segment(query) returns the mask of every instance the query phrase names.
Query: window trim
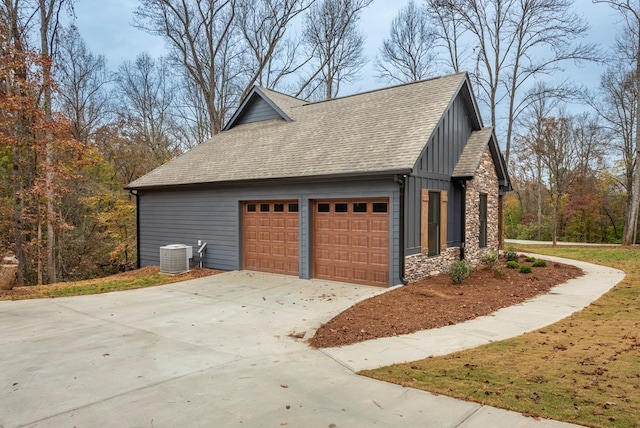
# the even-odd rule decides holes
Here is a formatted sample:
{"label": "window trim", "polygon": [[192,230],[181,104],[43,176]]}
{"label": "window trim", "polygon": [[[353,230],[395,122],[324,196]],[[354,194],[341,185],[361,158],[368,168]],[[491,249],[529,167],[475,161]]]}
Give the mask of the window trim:
{"label": "window trim", "polygon": [[435,249],[431,256],[439,256],[447,247],[447,217],[448,193],[445,189],[440,191],[423,188],[421,191],[421,253],[426,254],[430,254],[429,247],[429,192],[440,192],[440,202],[439,211],[440,220],[439,224],[440,228],[439,239],[439,248]]}

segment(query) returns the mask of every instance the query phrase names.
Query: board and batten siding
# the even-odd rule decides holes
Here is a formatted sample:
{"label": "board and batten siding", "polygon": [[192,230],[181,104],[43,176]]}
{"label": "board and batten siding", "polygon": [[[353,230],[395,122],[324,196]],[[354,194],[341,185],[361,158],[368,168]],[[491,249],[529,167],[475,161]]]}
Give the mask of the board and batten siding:
{"label": "board and batten siding", "polygon": [[387,179],[357,180],[293,184],[236,186],[167,190],[142,190],[138,191],[139,211],[140,266],[159,265],[159,247],[171,244],[185,244],[194,246],[194,258],[198,239],[207,242],[207,251],[204,263],[206,267],[225,270],[237,270],[241,268],[242,241],[241,220],[242,201],[261,200],[297,200],[299,204],[299,256],[300,278],[311,278],[311,255],[312,202],[317,199],[347,199],[380,197],[389,198],[390,218],[389,260],[390,286],[400,283],[400,274],[398,265],[399,251],[399,188],[392,178]]}
{"label": "board and batten siding", "polygon": [[473,130],[464,99],[460,92],[445,112],[416,163],[412,174],[408,177],[405,198],[405,234],[406,238],[405,252],[407,256],[421,253],[421,189],[427,189],[437,191],[446,190],[449,195],[448,199],[447,220],[447,247],[459,246],[462,238],[462,232],[459,226],[462,220],[463,211],[462,206],[462,189],[460,185],[451,181],[451,175]]}

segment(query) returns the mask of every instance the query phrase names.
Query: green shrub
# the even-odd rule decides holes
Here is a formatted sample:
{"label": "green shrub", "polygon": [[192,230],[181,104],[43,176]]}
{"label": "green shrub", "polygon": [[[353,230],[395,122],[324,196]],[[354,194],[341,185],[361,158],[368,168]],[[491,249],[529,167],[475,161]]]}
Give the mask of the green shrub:
{"label": "green shrub", "polygon": [[532,268],[530,266],[524,265],[519,267],[521,268],[519,269],[520,273],[530,273],[532,272]]}
{"label": "green shrub", "polygon": [[546,261],[544,260],[537,260],[531,265],[534,267],[546,267],[547,265]]}
{"label": "green shrub", "polygon": [[482,259],[482,263],[492,268],[498,263],[499,259],[498,260],[498,255],[496,252],[492,251],[491,252],[487,252]]}
{"label": "green shrub", "polygon": [[514,247],[508,247],[508,248],[504,253],[504,255],[507,261],[518,261],[519,256],[517,252],[515,251]]}
{"label": "green shrub", "polygon": [[506,267],[512,269],[518,269],[520,266],[518,262],[513,260],[511,260],[506,263]]}
{"label": "green shrub", "polygon": [[534,257],[526,257],[525,261],[531,263],[532,263],[536,261],[536,258]]}
{"label": "green shrub", "polygon": [[467,278],[471,275],[472,271],[471,267],[463,260],[459,260],[453,262],[450,267],[449,274],[454,284],[460,284]]}
{"label": "green shrub", "polygon": [[506,271],[502,268],[497,268],[493,270],[494,276],[494,277],[498,279],[506,279]]}

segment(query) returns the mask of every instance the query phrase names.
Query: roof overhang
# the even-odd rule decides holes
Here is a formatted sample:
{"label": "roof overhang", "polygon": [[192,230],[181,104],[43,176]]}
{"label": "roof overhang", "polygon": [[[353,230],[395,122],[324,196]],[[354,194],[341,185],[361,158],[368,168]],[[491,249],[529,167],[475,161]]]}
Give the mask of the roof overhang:
{"label": "roof overhang", "polygon": [[266,185],[295,183],[300,184],[305,183],[332,182],[348,180],[366,179],[376,179],[393,178],[399,175],[409,175],[413,172],[411,168],[400,168],[387,170],[329,174],[323,175],[286,177],[258,178],[241,180],[206,182],[197,182],[168,185],[133,187],[127,186],[123,189],[130,190],[146,191],[149,190],[164,190],[202,188],[239,186],[257,185],[261,184]]}

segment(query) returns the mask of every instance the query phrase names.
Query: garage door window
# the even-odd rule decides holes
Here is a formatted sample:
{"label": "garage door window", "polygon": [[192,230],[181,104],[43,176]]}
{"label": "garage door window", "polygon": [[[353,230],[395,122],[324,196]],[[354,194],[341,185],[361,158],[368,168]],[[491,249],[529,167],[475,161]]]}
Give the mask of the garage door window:
{"label": "garage door window", "polygon": [[388,211],[388,204],[386,203],[373,203],[373,213],[387,213]]}
{"label": "garage door window", "polygon": [[348,204],[346,203],[336,203],[334,208],[336,213],[347,213],[348,211]]}
{"label": "garage door window", "polygon": [[276,203],[274,205],[274,212],[284,212],[284,204]]}
{"label": "garage door window", "polygon": [[247,204],[247,212],[256,212],[256,204]]}
{"label": "garage door window", "polygon": [[317,205],[317,212],[320,213],[329,213],[330,211],[330,204],[328,203],[321,203]]}
{"label": "garage door window", "polygon": [[296,203],[291,203],[289,204],[288,205],[288,212],[292,213],[296,212],[297,213],[299,209],[298,204]]}
{"label": "garage door window", "polygon": [[366,213],[367,211],[367,203],[354,203],[353,206],[353,212],[356,213]]}

